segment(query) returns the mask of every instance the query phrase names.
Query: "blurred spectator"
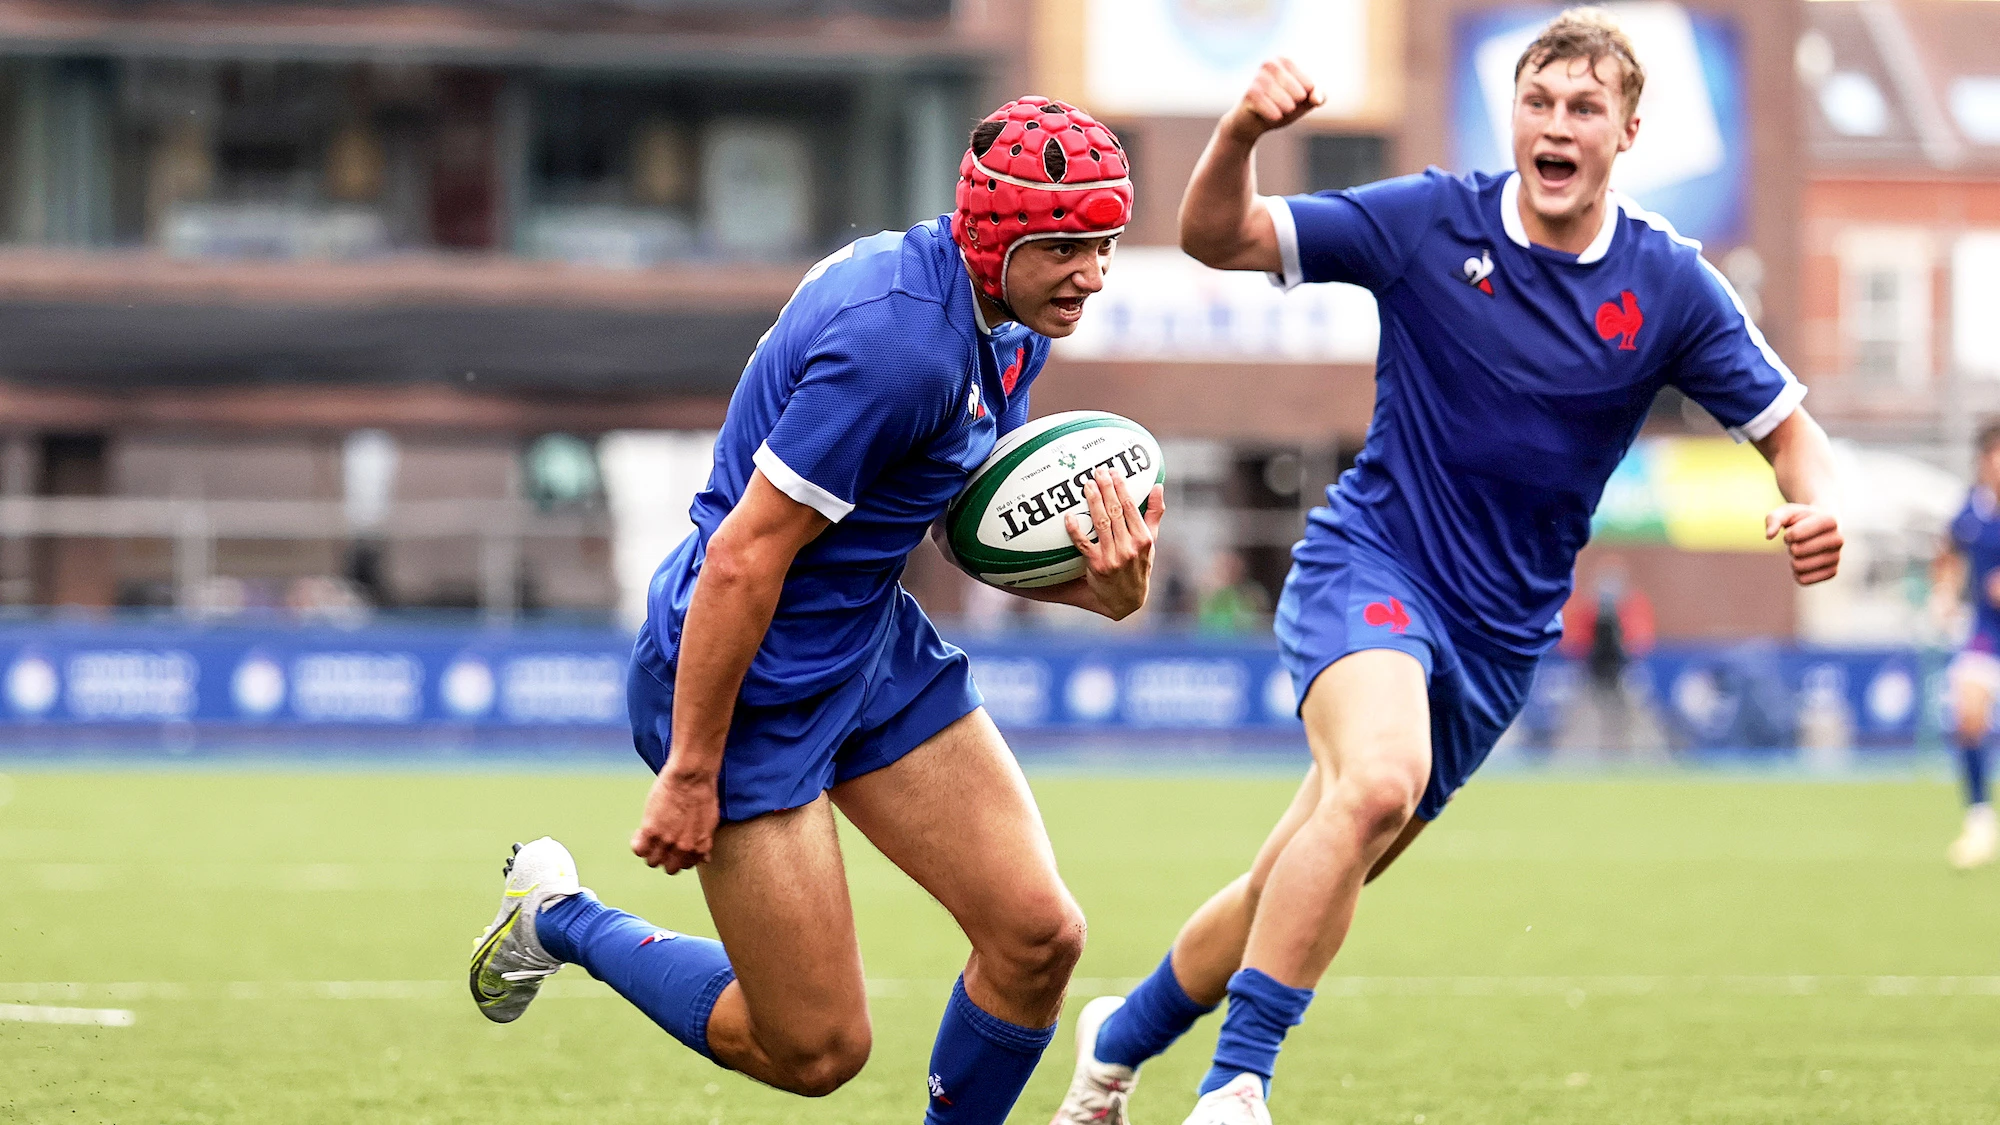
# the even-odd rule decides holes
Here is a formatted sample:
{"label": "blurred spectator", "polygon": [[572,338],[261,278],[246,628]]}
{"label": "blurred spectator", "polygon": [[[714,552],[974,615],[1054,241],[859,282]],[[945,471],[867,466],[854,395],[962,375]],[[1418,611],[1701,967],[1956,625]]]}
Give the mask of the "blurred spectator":
{"label": "blurred spectator", "polygon": [[1623,565],[1613,560],[1601,567],[1593,578],[1590,598],[1577,600],[1567,613],[1562,652],[1582,663],[1586,690],[1579,698],[1561,745],[1566,752],[1630,754],[1637,751],[1663,750],[1666,745],[1657,725],[1642,706],[1634,708],[1632,677],[1627,676],[1634,658],[1650,652],[1655,640],[1655,615],[1649,598],[1630,581]]}
{"label": "blurred spectator", "polygon": [[1628,574],[1622,565],[1612,561],[1600,569],[1592,580],[1592,597],[1566,616],[1566,629],[1563,645],[1567,653],[1584,661],[1594,690],[1608,688],[1619,683],[1633,656],[1643,656],[1652,649],[1656,635],[1654,610],[1646,594],[1631,583]]}
{"label": "blurred spectator", "polygon": [[195,587],[184,610],[191,616],[204,620],[226,619],[242,615],[251,605],[251,592],[241,579],[224,575],[215,575],[204,580]]}
{"label": "blurred spectator", "polygon": [[1149,609],[1156,610],[1160,620],[1180,627],[1196,616],[1198,606],[1194,588],[1187,578],[1185,565],[1178,559],[1165,559],[1156,567],[1153,592],[1149,601]]}
{"label": "blurred spectator", "polygon": [[285,608],[302,623],[320,623],[352,628],[366,623],[370,615],[369,601],[353,583],[334,576],[317,575],[297,578],[288,585],[285,597]]}
{"label": "blurred spectator", "polygon": [[1197,620],[1199,631],[1211,633],[1239,633],[1255,631],[1267,627],[1270,619],[1270,599],[1263,587],[1248,578],[1242,556],[1234,551],[1225,551],[1216,556],[1206,591],[1199,602]]}

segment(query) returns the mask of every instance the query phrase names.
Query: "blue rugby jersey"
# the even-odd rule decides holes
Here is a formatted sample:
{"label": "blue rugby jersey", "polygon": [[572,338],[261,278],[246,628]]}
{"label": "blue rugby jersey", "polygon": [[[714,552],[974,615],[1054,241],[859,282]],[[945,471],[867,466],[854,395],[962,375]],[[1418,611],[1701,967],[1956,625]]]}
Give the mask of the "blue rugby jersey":
{"label": "blue rugby jersey", "polygon": [[2000,503],[1984,486],[1975,485],[1969,494],[1965,505],[1949,527],[1954,546],[1967,562],[1967,595],[1974,609],[1974,625],[1968,647],[1993,653],[2000,644],[2000,607],[1996,607],[1987,592],[1987,584],[2000,568]]}
{"label": "blue rugby jersey", "polygon": [[1284,263],[1279,285],[1348,281],[1376,294],[1381,324],[1375,409],[1363,453],[1315,512],[1295,558],[1310,563],[1325,530],[1335,529],[1399,558],[1456,625],[1509,651],[1537,655],[1561,636],[1560,610],[1571,589],[1574,557],[1585,542],[1605,482],[1627,450],[1660,388],[1674,385],[1705,407],[1739,440],[1763,438],[1793,411],[1806,392],[1767,344],[1724,279],[1666,221],[1617,196],[1594,243],[1578,256],[1530,244],[1518,211],[1515,174],[1456,177],[1434,169],[1346,191],[1270,200]]}
{"label": "blue rugby jersey", "polygon": [[695,531],[661,564],[650,587],[648,629],[666,661],[677,653],[681,627],[709,540],[759,468],[776,488],[834,523],[803,549],[790,568],[773,622],[744,681],[740,699],[755,706],[797,701],[826,690],[850,677],[872,654],[908,556],[1004,433],[1027,421],[1030,385],[1046,361],[1050,340],[1017,324],[984,325],[947,216],[898,232],[885,232],[859,240],[813,267],[757,347],[738,383],[716,444],[712,474],[690,509]]}

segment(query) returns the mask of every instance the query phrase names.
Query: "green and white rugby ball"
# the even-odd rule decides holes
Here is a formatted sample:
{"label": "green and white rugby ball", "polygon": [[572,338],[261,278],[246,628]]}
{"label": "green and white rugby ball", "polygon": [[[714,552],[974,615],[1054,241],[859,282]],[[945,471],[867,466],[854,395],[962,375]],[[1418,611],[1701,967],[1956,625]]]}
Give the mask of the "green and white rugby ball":
{"label": "green and white rugby ball", "polygon": [[949,507],[945,518],[946,544],[957,565],[981,581],[1001,588],[1032,588],[1056,585],[1083,576],[1086,566],[1065,528],[1065,517],[1073,513],[1089,517],[1084,483],[1100,466],[1123,478],[1127,492],[1144,512],[1154,485],[1164,482],[1163,454],[1157,441],[1144,427],[1122,416],[1102,411],[1069,411],[1031,421],[1003,438]]}

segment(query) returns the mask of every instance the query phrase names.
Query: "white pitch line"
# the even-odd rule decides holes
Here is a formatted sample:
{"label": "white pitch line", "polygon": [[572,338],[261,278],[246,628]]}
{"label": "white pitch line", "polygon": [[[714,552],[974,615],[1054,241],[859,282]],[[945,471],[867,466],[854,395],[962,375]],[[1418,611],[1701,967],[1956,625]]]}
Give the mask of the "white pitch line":
{"label": "white pitch line", "polygon": [[136,1022],[135,1013],[129,1010],[61,1007],[25,1004],[0,1004],[0,1021],[111,1027],[130,1027]]}
{"label": "white pitch line", "polygon": [[[1791,975],[1462,976],[1330,976],[1321,983],[1320,994],[1347,997],[1559,998],[1575,1002],[1588,997],[1641,997],[1672,994],[1750,997],[1957,997],[2000,998],[2000,976]],[[462,979],[405,980],[181,982],[0,982],[0,1002],[84,1001],[106,999],[123,1002],[204,1000],[269,1001],[305,1000],[420,1001],[457,999],[467,987]],[[931,997],[949,991],[953,981],[946,978],[870,978],[866,983],[869,996],[883,999]],[[616,996],[608,986],[581,974],[545,983],[541,996],[558,999],[604,999]],[[1076,997],[1127,992],[1139,982],[1132,978],[1075,978],[1068,991]]]}

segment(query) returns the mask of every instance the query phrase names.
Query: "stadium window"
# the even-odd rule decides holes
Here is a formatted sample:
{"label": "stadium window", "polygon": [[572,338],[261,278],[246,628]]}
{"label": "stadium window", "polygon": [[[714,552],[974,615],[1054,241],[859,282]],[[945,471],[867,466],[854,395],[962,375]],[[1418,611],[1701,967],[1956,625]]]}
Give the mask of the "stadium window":
{"label": "stadium window", "polygon": [[1867,383],[1885,386],[1921,387],[1929,381],[1931,372],[1932,251],[1927,237],[1921,232],[1884,228],[1851,230],[1842,239],[1843,306],[1841,319],[1853,376]]}
{"label": "stadium window", "polygon": [[1306,143],[1307,188],[1312,191],[1342,190],[1384,178],[1388,168],[1387,138],[1377,135],[1312,134],[1308,136]]}
{"label": "stadium window", "polygon": [[64,245],[104,245],[116,240],[120,203],[115,151],[119,129],[118,65],[107,59],[11,59],[0,65],[0,108],[7,134],[5,211],[8,238],[25,243]]}
{"label": "stadium window", "polygon": [[699,176],[693,122],[695,107],[675,90],[660,85],[557,80],[542,84],[536,95],[528,183],[529,206],[515,241],[527,256],[594,264],[637,267],[691,255],[697,240],[696,190]]}
{"label": "stadium window", "polygon": [[2000,326],[1992,312],[2000,307],[2000,231],[1979,231],[1960,236],[1953,247],[1951,269],[1951,315],[1954,364],[1963,373],[1981,379],[2000,379]]}
{"label": "stadium window", "polygon": [[205,257],[357,257],[427,240],[428,209],[407,187],[428,177],[429,155],[413,134],[419,128],[402,93],[376,68],[284,61],[213,63],[139,58],[122,64],[117,166],[129,200],[122,208],[118,228],[128,237],[146,239],[177,255]]}
{"label": "stadium window", "polygon": [[639,268],[688,257],[795,259],[821,248],[834,201],[823,196],[825,176],[814,175],[821,162],[839,155],[841,136],[851,125],[851,93],[840,87],[647,81],[617,82],[556,77],[541,84],[534,96],[526,213],[515,241],[527,256]]}

